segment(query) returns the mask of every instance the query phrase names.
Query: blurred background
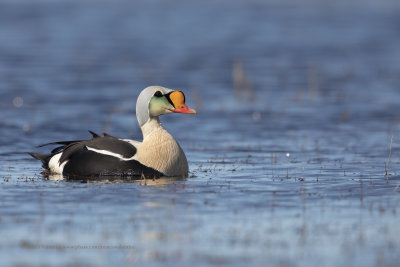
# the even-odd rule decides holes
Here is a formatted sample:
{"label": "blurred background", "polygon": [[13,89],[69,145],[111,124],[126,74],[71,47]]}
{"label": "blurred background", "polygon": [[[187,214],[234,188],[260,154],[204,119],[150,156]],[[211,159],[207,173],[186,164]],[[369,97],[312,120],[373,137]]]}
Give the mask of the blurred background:
{"label": "blurred background", "polygon": [[[400,2],[396,0],[356,0],[342,1],[324,0],[174,1],[38,0],[0,0],[0,231],[5,235],[0,242],[2,258],[10,265],[76,264],[95,265],[116,262],[123,264],[154,264],[241,265],[248,262],[253,265],[306,266],[318,265],[331,266],[397,266],[400,254],[398,216],[400,197],[399,159],[400,85]],[[48,151],[34,147],[47,142],[88,138],[87,130],[141,140],[141,133],[135,118],[136,98],[142,89],[150,85],[159,85],[184,91],[188,105],[198,110],[198,116],[167,116],[161,120],[183,147],[189,160],[192,179],[169,182],[156,187],[146,187],[138,183],[88,184],[47,181],[41,175],[40,163],[27,156],[28,151]],[[105,250],[31,249],[39,244],[58,245],[133,245],[134,249]],[[19,258],[21,248],[30,259]]]}
{"label": "blurred background", "polygon": [[[330,104],[338,114],[338,120],[355,118],[368,121],[365,116],[377,115],[380,106],[392,111],[388,115],[394,116],[399,103],[400,55],[399,48],[400,28],[399,4],[395,1],[301,1],[223,1],[175,1],[168,3],[159,1],[1,1],[0,15],[1,30],[0,63],[1,123],[17,128],[7,139],[26,133],[33,134],[40,128],[40,136],[49,133],[57,122],[68,120],[68,124],[57,125],[55,129],[74,131],[81,128],[82,123],[91,122],[91,127],[102,128],[98,124],[108,120],[117,124],[108,117],[118,112],[133,113],[137,94],[144,88],[154,84],[184,90],[194,105],[207,111],[224,109],[231,106],[236,109],[284,110],[298,102],[311,102],[315,109],[323,112]],[[133,115],[131,121],[123,120],[130,130],[135,122]]]}

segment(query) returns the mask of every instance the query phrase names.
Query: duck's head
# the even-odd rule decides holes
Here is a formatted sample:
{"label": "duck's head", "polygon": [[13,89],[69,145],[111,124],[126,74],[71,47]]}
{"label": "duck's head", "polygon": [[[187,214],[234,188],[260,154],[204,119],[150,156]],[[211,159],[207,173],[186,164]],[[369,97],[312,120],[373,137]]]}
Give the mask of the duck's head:
{"label": "duck's head", "polygon": [[139,124],[141,127],[151,118],[157,117],[164,114],[173,113],[178,113],[195,114],[196,112],[195,110],[188,108],[185,104],[185,97],[183,92],[173,90],[159,86],[151,86],[144,89],[140,94],[137,100],[136,107],[136,114]]}

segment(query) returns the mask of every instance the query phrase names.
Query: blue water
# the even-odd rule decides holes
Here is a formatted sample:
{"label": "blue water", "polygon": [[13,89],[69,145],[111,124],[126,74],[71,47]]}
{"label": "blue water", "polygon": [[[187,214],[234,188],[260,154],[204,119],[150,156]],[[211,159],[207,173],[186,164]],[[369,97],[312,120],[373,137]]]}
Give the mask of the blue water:
{"label": "blue water", "polygon": [[[0,266],[98,265],[239,266],[397,266],[400,259],[400,172],[400,112],[400,3],[396,1],[259,1],[89,1],[0,1]],[[89,138],[87,130],[140,140],[141,133],[135,117],[135,99],[142,89],[154,84],[184,91],[188,105],[199,111],[197,116],[169,115],[161,118],[165,128],[173,134],[184,149],[190,165],[190,178],[184,180],[71,182],[47,179],[41,175],[41,164],[28,156],[27,151],[48,151],[36,146],[46,142]]]}

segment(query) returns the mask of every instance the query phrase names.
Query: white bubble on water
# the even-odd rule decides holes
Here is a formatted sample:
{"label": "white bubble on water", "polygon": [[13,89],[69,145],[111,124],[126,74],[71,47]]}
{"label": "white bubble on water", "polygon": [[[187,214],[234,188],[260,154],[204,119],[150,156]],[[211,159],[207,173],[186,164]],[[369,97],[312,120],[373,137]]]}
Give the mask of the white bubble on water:
{"label": "white bubble on water", "polygon": [[286,154],[287,159],[288,158],[290,157],[290,153],[288,151]]}
{"label": "white bubble on water", "polygon": [[18,96],[14,98],[12,102],[14,106],[14,107],[18,108],[22,107],[23,103],[23,98],[19,96]]}

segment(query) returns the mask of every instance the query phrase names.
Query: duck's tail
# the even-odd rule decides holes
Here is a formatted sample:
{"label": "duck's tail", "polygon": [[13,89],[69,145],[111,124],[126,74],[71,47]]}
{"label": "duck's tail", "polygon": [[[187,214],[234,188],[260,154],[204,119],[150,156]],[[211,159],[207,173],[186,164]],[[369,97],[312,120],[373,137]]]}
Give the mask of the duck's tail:
{"label": "duck's tail", "polygon": [[49,167],[49,162],[52,156],[54,156],[54,154],[42,154],[38,153],[28,152],[32,157],[37,159],[41,161],[43,165],[43,168],[48,169]]}

